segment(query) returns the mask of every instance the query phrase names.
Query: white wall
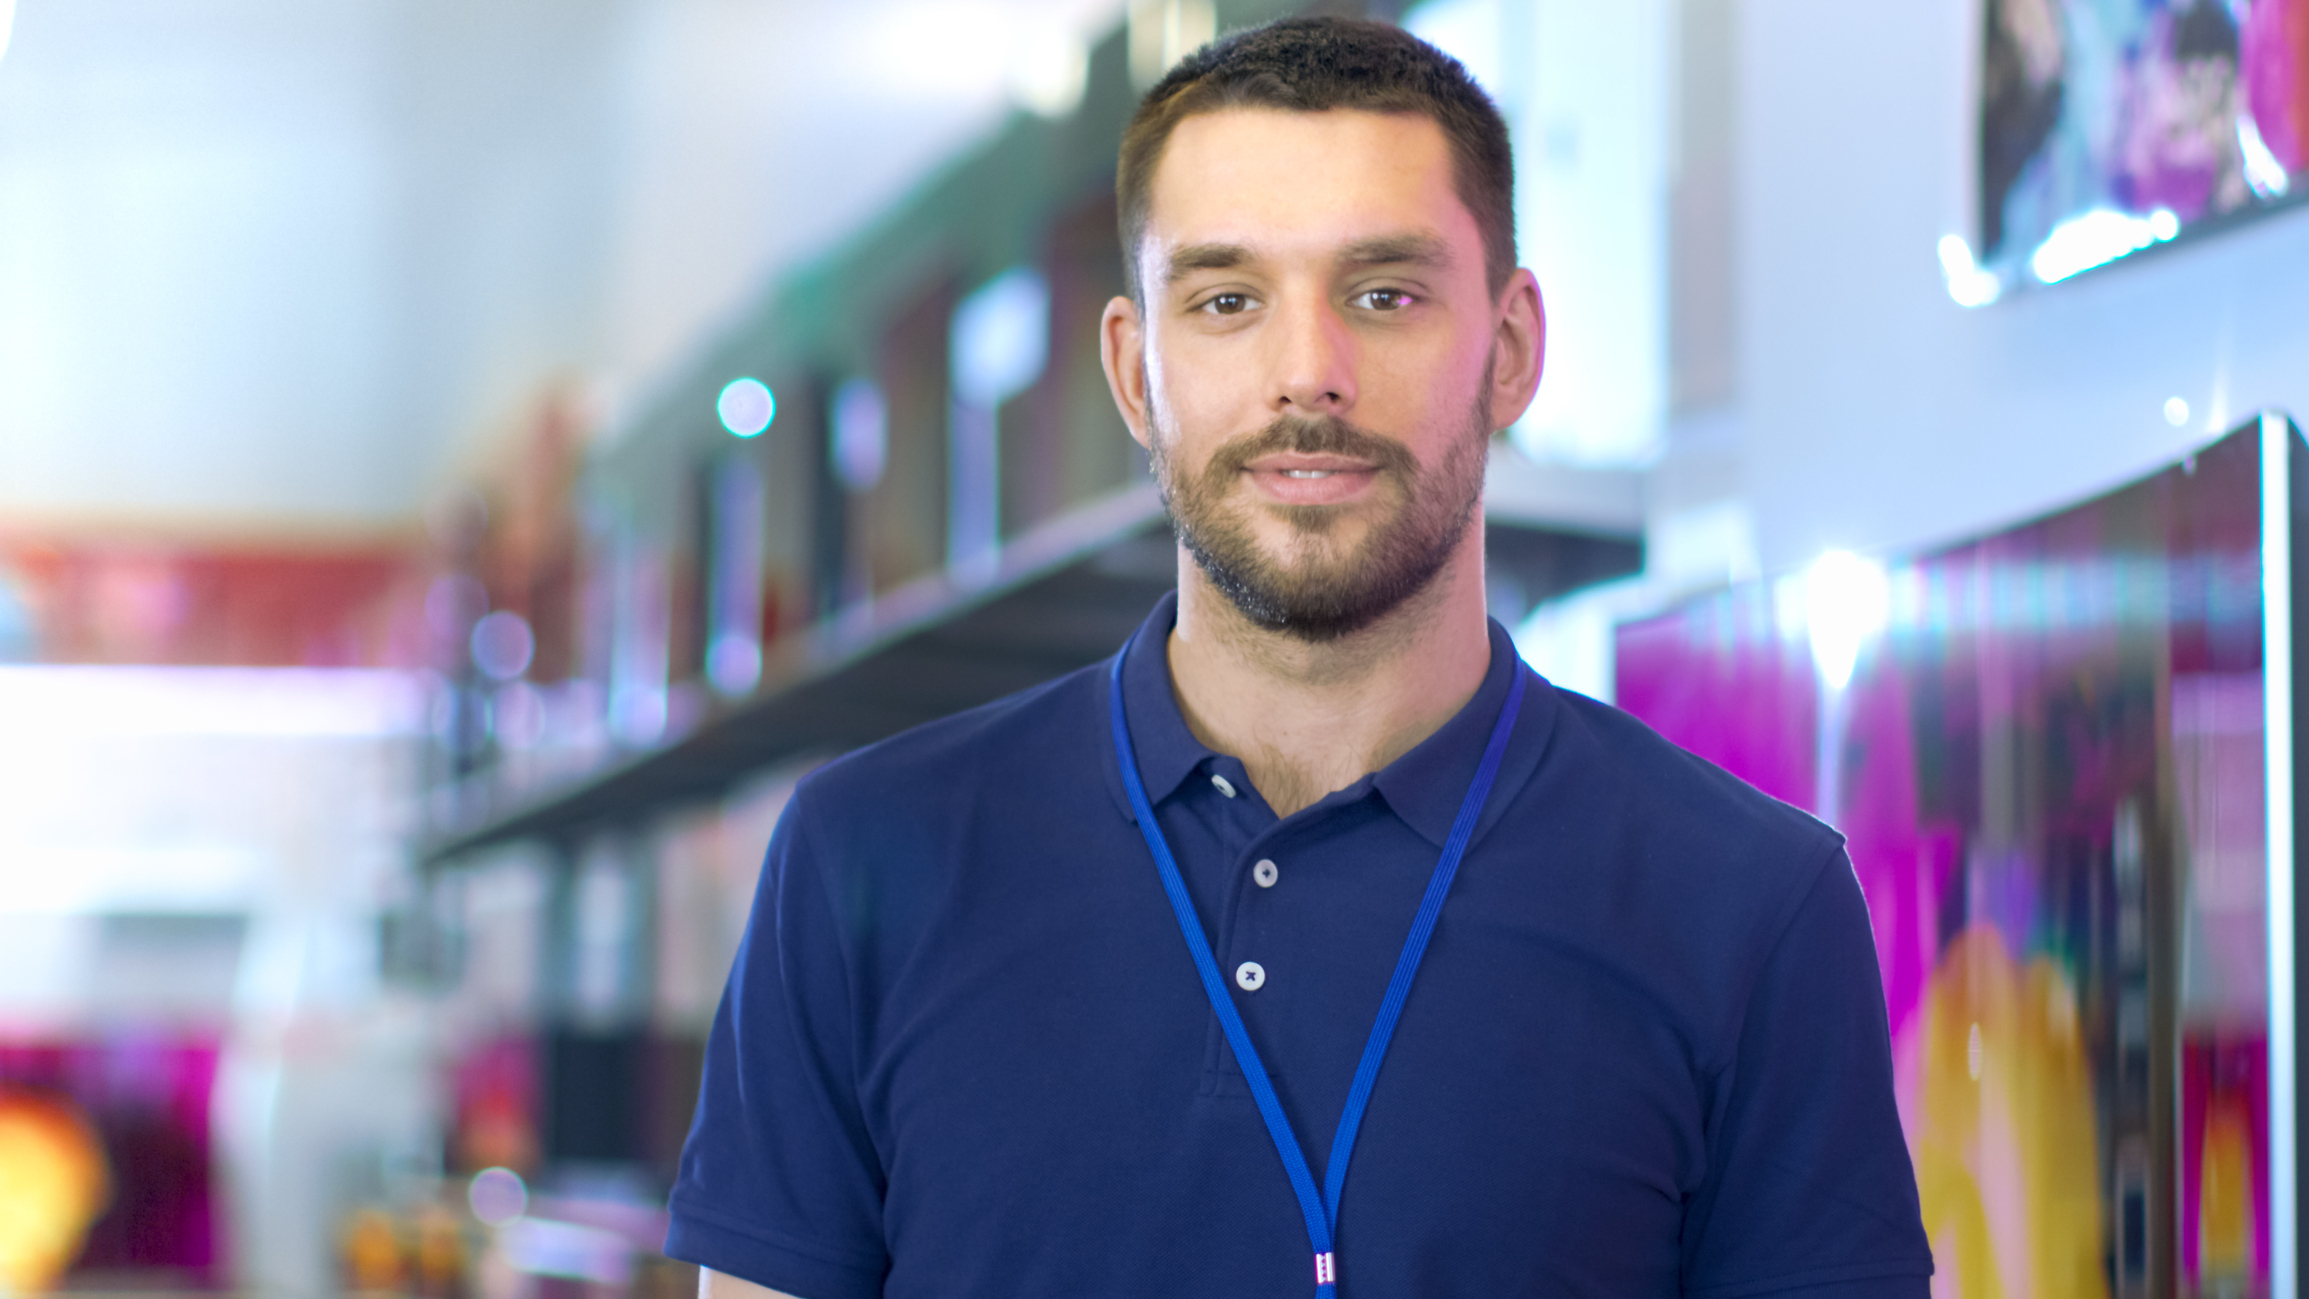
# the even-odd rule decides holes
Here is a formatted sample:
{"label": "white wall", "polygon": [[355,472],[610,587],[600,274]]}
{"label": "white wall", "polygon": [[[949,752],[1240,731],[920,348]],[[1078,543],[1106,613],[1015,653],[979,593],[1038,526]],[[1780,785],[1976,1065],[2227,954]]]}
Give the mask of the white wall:
{"label": "white wall", "polygon": [[[1879,547],[1933,542],[2030,516],[2129,478],[2272,405],[2309,418],[2309,210],[2298,209],[1968,311],[1949,300],[1935,257],[1939,237],[1968,233],[1972,69],[1978,17],[1966,0],[1863,5],[1833,0],[1747,0],[1741,40],[1740,292],[1745,476],[1766,569],[1789,569],[1830,546]],[[2168,425],[2162,407],[2174,395],[2190,405],[2187,427]]]}
{"label": "white wall", "polygon": [[366,74],[383,42],[373,6],[246,3],[193,10],[124,0],[21,5],[0,77],[0,471],[0,519],[48,505],[106,504],[132,509],[198,492],[232,500],[235,483],[279,474],[319,508],[360,509],[397,468],[378,405],[389,342],[380,308],[392,288],[377,245],[387,178],[375,149],[359,147],[374,118]]}
{"label": "white wall", "polygon": [[1120,0],[303,0],[23,0],[0,69],[0,527],[107,526],[240,530],[366,529],[406,522],[477,441],[518,428],[553,386],[578,379],[614,396],[661,378],[783,268],[852,230],[1007,112],[1006,86],[1044,39],[1111,27]]}
{"label": "white wall", "polygon": [[1546,375],[1531,409],[1513,430],[1514,443],[1536,462],[1592,467],[1641,466],[1658,455],[1668,400],[1668,239],[1674,15],[1672,0],[1426,0],[1405,12],[1405,27],[1461,60],[1497,103],[1511,130],[1516,156],[1518,254],[1538,278],[1547,313]]}

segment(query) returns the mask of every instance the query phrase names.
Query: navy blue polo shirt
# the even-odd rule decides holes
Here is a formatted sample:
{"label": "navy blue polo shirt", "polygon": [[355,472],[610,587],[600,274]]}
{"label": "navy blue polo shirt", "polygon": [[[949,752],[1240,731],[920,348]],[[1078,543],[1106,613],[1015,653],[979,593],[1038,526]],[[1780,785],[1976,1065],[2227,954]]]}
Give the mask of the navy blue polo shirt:
{"label": "navy blue polo shirt", "polygon": [[[1118,778],[1103,665],[854,753],[806,778],[775,831],[747,935],[712,1031],[699,1107],[672,1197],[668,1254],[807,1299],[1302,1296],[1313,1293],[1309,1243],[1288,1179],[1212,1013]],[[1531,677],[1506,756],[1379,1075],[1345,1185],[1336,1242],[1342,1296],[1924,1295],[1931,1264],[1891,1088],[1884,1009],[1864,904],[1835,834],[1604,706]],[[1254,961],[1265,975],[1229,987],[1317,1177],[1392,967],[1520,660],[1495,622],[1487,677],[1461,713],[1397,762],[1284,819],[1267,807],[1238,761],[1198,743],[1175,707],[1165,649],[1176,602],[1166,597],[1124,654],[1124,702],[1145,785],[1224,971]]]}

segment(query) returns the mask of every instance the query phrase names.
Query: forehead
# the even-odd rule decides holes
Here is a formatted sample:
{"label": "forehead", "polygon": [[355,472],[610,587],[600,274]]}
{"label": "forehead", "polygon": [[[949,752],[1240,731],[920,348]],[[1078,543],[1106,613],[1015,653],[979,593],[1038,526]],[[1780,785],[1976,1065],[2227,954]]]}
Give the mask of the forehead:
{"label": "forehead", "polygon": [[1144,250],[1159,262],[1165,249],[1185,244],[1225,243],[1272,250],[1333,248],[1378,235],[1425,229],[1466,251],[1480,249],[1480,233],[1454,188],[1451,152],[1442,128],[1427,115],[1339,109],[1314,112],[1242,107],[1191,116],[1178,123],[1162,151],[1150,186]]}

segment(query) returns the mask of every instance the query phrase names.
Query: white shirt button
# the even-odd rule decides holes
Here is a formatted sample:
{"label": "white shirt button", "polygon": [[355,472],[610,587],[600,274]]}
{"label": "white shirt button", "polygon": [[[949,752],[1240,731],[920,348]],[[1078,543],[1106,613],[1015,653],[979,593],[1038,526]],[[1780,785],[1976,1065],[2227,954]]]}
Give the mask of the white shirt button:
{"label": "white shirt button", "polygon": [[1246,991],[1257,991],[1263,986],[1266,976],[1263,967],[1256,962],[1247,961],[1240,964],[1235,971],[1235,980],[1239,987]]}
{"label": "white shirt button", "polygon": [[1253,870],[1253,878],[1260,888],[1273,888],[1279,877],[1279,870],[1275,862],[1270,859],[1262,859],[1255,863]]}
{"label": "white shirt button", "polygon": [[1213,786],[1225,797],[1231,799],[1237,797],[1237,789],[1223,776],[1213,774],[1210,779]]}

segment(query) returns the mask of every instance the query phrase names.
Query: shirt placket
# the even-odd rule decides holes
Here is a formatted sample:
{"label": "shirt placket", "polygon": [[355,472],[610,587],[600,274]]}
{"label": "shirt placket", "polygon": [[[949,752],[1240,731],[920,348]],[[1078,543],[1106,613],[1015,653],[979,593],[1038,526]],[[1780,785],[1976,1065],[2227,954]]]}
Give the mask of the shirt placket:
{"label": "shirt placket", "polygon": [[[1248,919],[1246,890],[1257,891],[1249,876],[1252,849],[1270,838],[1279,824],[1236,759],[1216,754],[1200,764],[1187,795],[1192,801],[1192,813],[1206,829],[1205,858],[1181,866],[1191,875],[1202,875],[1207,883],[1195,891],[1208,900],[1205,918],[1220,971],[1248,1020],[1256,1021],[1256,1008],[1242,999],[1264,987],[1267,964],[1242,951]],[[1250,1096],[1215,1017],[1211,1017],[1207,1028],[1204,1095]]]}
{"label": "shirt placket", "polygon": [[[1211,917],[1214,955],[1256,1043],[1272,1037],[1260,1027],[1294,998],[1288,986],[1275,986],[1276,979],[1290,980],[1294,971],[1293,955],[1280,940],[1288,926],[1258,923],[1275,908],[1291,905],[1290,846],[1305,839],[1312,826],[1279,821],[1251,789],[1236,760],[1220,756],[1211,760],[1206,778],[1219,797],[1209,809],[1221,843],[1225,873],[1210,893],[1217,901],[1217,914]],[[1214,1018],[1209,1029],[1209,1050],[1205,1092],[1250,1098],[1241,1070]],[[1271,1073],[1285,1063],[1267,1060]],[[1220,783],[1235,790],[1231,798]]]}

